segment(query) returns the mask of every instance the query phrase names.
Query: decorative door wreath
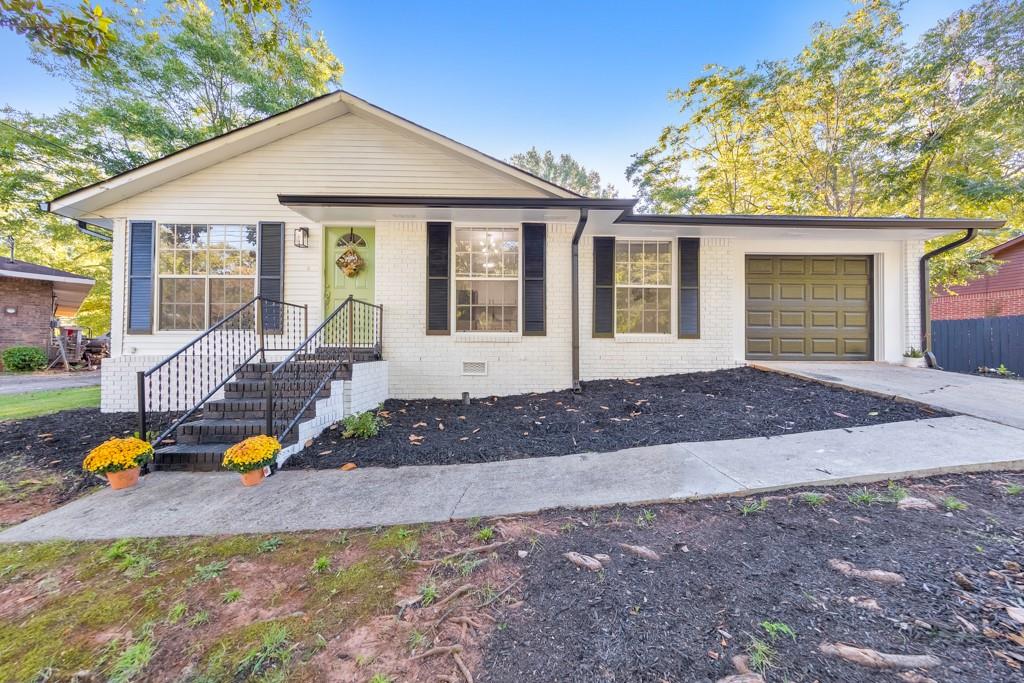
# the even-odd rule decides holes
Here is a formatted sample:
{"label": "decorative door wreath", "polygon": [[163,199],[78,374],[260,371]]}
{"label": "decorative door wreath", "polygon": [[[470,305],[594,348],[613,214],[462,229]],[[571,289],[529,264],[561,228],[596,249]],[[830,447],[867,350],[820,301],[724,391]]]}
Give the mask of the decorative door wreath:
{"label": "decorative door wreath", "polygon": [[349,278],[355,277],[365,266],[365,262],[354,246],[349,246],[339,255],[335,262],[337,267]]}

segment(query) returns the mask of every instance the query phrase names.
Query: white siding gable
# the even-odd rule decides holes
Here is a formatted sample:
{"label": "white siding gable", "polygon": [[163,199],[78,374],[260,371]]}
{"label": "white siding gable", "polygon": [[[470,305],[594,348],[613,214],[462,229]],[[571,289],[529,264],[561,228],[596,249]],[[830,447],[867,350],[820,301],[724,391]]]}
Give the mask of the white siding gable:
{"label": "white siding gable", "polygon": [[101,215],[133,218],[153,217],[159,220],[195,219],[203,216],[205,220],[302,220],[300,216],[278,203],[277,194],[314,194],[535,197],[546,196],[537,188],[426,140],[349,113],[101,209]]}

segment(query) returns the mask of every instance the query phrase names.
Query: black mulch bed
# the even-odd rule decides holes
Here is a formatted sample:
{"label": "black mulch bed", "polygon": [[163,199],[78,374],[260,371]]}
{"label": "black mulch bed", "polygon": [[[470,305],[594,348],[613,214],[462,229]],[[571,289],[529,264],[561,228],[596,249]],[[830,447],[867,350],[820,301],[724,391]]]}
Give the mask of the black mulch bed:
{"label": "black mulch bed", "polygon": [[912,420],[946,415],[909,404],[746,367],[734,369],[639,379],[587,382],[581,394],[565,391],[473,400],[470,406],[447,400],[387,400],[382,413],[388,424],[377,437],[367,440],[343,439],[338,428],[326,431],[308,448],[285,464],[291,468],[335,468],[351,461],[360,467],[471,463],[587,452],[602,452],[647,445],[766,436]]}
{"label": "black mulch bed", "polygon": [[[536,525],[564,529],[555,536],[544,535],[525,560],[521,607],[505,610],[489,640],[478,680],[485,683],[537,681],[712,681],[736,673],[729,659],[746,653],[754,636],[776,650],[766,681],[897,681],[896,672],[877,672],[818,654],[820,642],[838,642],[890,653],[936,655],[943,664],[927,673],[934,680],[978,683],[1022,680],[1023,649],[1020,628],[999,605],[1024,605],[1024,573],[1022,569],[1024,496],[1005,489],[1009,483],[1024,484],[1024,474],[1008,474],[943,477],[904,483],[915,497],[924,495],[937,502],[950,493],[970,506],[964,511],[898,511],[892,503],[856,505],[848,501],[849,488],[827,489],[835,498],[815,509],[797,497],[770,500],[767,511],[743,516],[738,509],[742,501],[728,500],[651,507],[656,517],[650,525],[638,525],[639,508],[539,515]],[[889,586],[841,576],[827,564],[833,558],[903,574],[906,585]],[[567,551],[610,554],[608,569],[595,573],[578,569],[561,556]],[[623,553],[617,543],[646,545],[662,556],[651,563]],[[765,621],[782,622],[796,635],[771,638],[761,625]],[[881,610],[877,612],[850,603],[852,596],[875,598]],[[975,588],[966,592],[953,577],[960,571]]]}
{"label": "black mulch bed", "polygon": [[114,436],[132,435],[137,429],[137,415],[133,413],[101,413],[96,407],[64,411],[48,415],[12,421],[0,421],[0,481],[17,481],[27,472],[53,473],[61,479],[53,491],[59,503],[74,497],[85,488],[100,483],[97,478],[84,472],[81,468],[82,460],[93,447]]}

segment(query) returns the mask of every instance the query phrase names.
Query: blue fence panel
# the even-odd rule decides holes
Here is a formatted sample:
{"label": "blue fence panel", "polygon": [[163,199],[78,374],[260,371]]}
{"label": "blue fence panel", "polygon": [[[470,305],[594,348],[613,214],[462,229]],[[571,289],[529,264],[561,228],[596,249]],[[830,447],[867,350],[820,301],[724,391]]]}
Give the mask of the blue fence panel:
{"label": "blue fence panel", "polygon": [[960,372],[974,372],[981,366],[996,368],[1002,365],[1019,375],[1024,375],[1024,315],[960,320],[937,320],[932,322],[933,350],[939,365],[945,369]]}

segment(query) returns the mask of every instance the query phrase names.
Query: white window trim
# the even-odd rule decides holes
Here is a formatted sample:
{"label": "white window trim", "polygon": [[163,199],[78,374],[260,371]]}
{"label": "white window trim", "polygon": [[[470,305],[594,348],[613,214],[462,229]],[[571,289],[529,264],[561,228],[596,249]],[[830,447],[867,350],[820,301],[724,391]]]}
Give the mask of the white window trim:
{"label": "white window trim", "polygon": [[[152,300],[153,322],[153,334],[160,334],[165,336],[178,335],[192,335],[198,332],[204,332],[210,328],[210,278],[209,274],[200,276],[190,275],[161,275],[160,270],[160,229],[162,225],[200,224],[211,225],[255,225],[257,229],[256,246],[256,272],[251,276],[214,276],[218,279],[233,279],[252,280],[254,284],[254,296],[259,293],[259,271],[261,260],[261,247],[259,235],[259,226],[261,221],[218,220],[214,221],[166,219],[144,219],[154,221],[154,230],[152,260],[153,266],[153,289]],[[165,279],[192,279],[197,277],[204,277],[205,285],[204,327],[200,329],[164,329],[160,324],[160,280]],[[126,258],[125,271],[126,282],[128,277],[128,262]],[[130,225],[133,220],[144,220],[142,219],[127,219],[126,225]],[[127,317],[125,317],[125,328],[127,331]]]}
{"label": "white window trim", "polygon": [[[450,311],[451,328],[453,337],[462,337],[464,341],[474,340],[496,342],[518,340],[522,338],[522,279],[523,265],[522,224],[513,223],[461,222],[463,223],[452,223],[452,233],[449,247],[450,251],[450,280],[451,284]],[[517,327],[515,331],[492,330],[457,330],[457,302],[458,276],[456,272],[456,252],[457,230],[466,228],[502,230],[517,230],[519,248],[518,252],[516,281],[517,315]],[[494,281],[510,281],[510,278],[490,278]],[[483,281],[489,278],[479,278],[475,280]]]}
{"label": "white window trim", "polygon": [[[613,338],[631,342],[676,340],[676,335],[672,332],[677,329],[678,288],[677,247],[678,243],[677,239],[654,238],[637,235],[628,237],[615,237],[616,241],[637,242],[655,242],[668,243],[671,257],[670,270],[670,282],[668,286],[670,290],[670,322],[669,329],[666,333],[654,332],[618,332],[618,318],[617,295],[619,284],[614,282],[613,291]],[[634,287],[658,289],[666,287],[663,285],[638,285]],[[614,262],[613,264],[613,283],[614,281]],[[634,285],[623,285],[630,287]]]}

